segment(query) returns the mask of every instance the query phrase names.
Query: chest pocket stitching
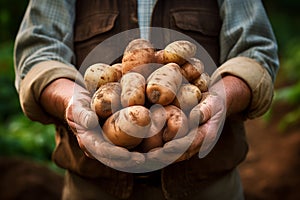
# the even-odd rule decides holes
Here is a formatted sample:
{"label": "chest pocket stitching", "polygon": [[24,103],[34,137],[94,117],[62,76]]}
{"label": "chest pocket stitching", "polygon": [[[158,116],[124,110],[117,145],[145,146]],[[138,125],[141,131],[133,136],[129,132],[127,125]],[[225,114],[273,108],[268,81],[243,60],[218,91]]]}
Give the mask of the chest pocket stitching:
{"label": "chest pocket stitching", "polygon": [[218,36],[220,31],[221,21],[218,14],[216,13],[209,12],[208,10],[198,9],[175,9],[177,10],[172,10],[170,11],[172,24],[178,28],[185,31],[195,31],[208,36]]}
{"label": "chest pocket stitching", "polygon": [[101,34],[109,31],[113,29],[116,20],[119,14],[118,12],[109,12],[111,13],[99,12],[101,13],[96,13],[87,17],[79,19],[76,23],[75,30],[74,41],[76,42],[80,42],[88,39],[99,34]]}

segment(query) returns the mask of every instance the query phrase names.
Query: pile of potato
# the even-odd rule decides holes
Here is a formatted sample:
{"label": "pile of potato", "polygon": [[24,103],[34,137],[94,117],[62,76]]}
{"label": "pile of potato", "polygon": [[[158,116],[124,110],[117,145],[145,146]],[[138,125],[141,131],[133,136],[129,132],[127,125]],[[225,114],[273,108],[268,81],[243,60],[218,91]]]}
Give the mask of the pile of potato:
{"label": "pile of potato", "polygon": [[104,63],[99,63],[91,65],[85,72],[84,77],[86,87],[92,95],[91,108],[97,113],[103,132],[105,138],[116,145],[144,152],[150,151],[173,139],[185,136],[189,130],[189,115],[192,109],[201,101],[202,93],[207,91],[210,79],[209,75],[204,72],[204,65],[199,59],[195,58],[196,50],[196,45],[188,41],[182,40],[175,41],[167,45],[164,49],[156,51],[149,41],[142,39],[135,39],[128,44],[123,54],[122,63],[118,63],[111,66]]}

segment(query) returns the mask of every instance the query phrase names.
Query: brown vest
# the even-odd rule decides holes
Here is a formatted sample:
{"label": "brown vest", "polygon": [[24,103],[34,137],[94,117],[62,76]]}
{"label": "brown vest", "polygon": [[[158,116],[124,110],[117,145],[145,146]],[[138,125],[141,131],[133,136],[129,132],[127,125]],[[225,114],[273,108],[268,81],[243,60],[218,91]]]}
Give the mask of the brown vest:
{"label": "brown vest", "polygon": [[[236,167],[245,157],[248,150],[242,116],[233,116],[227,119],[222,133],[214,149],[204,159],[199,159],[197,155],[186,161],[170,165],[162,170],[163,189],[166,196],[173,199],[187,199],[189,195],[193,195],[193,192],[199,190],[201,180],[211,177],[217,176]],[[77,59],[77,66],[81,66],[84,59],[92,49],[104,40],[120,32],[138,27],[137,14],[137,4],[136,0],[78,0],[76,10],[76,19],[75,28],[74,47]],[[219,64],[219,32],[221,28],[221,23],[217,1],[197,0],[158,0],[153,12],[152,22],[152,26],[157,27],[162,27],[178,31],[191,37],[204,47],[218,66]],[[132,174],[122,172],[109,168],[97,161],[87,158],[81,151],[73,134],[68,134],[67,129],[62,126],[58,126],[57,134],[58,144],[53,156],[56,163],[64,168],[69,169],[83,176],[97,179],[99,185],[108,192],[121,198],[125,198],[129,196],[132,190],[133,178]],[[101,62],[103,57],[99,54],[99,59],[92,62]]]}

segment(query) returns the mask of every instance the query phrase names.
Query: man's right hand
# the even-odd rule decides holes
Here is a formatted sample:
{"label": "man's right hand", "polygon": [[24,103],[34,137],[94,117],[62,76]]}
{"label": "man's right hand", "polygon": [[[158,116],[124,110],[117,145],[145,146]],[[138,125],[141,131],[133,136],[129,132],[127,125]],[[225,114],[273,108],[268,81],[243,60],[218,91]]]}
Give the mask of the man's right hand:
{"label": "man's right hand", "polygon": [[92,158],[95,158],[109,167],[123,171],[130,171],[134,172],[137,168],[145,162],[145,158],[143,154],[136,152],[130,152],[125,148],[119,147],[112,144],[104,139],[102,134],[102,130],[98,122],[98,118],[95,112],[90,109],[90,104],[91,98],[89,92],[84,88],[70,80],[66,79],[57,79],[46,87],[41,96],[41,102],[47,112],[61,120],[66,120],[70,128],[76,136],[80,147],[86,155]]}

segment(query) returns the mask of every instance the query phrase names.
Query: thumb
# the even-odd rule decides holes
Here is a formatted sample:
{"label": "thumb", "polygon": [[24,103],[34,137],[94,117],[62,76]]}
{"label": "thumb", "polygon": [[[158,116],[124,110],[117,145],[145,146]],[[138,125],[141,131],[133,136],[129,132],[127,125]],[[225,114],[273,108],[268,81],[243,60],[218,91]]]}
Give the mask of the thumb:
{"label": "thumb", "polygon": [[91,129],[95,128],[98,124],[98,118],[97,114],[87,107],[85,106],[81,103],[74,103],[74,101],[72,98],[66,110],[66,119],[87,129]]}
{"label": "thumb", "polygon": [[194,128],[195,128],[202,124],[206,122],[210,119],[212,115],[211,111],[211,107],[209,103],[208,103],[204,100],[197,105],[190,111],[189,118],[189,127]]}
{"label": "thumb", "polygon": [[82,116],[80,116],[82,120],[82,126],[86,128],[87,129],[92,129],[96,127],[98,124],[99,126],[98,117],[95,112],[86,110],[83,109],[81,113]]}

